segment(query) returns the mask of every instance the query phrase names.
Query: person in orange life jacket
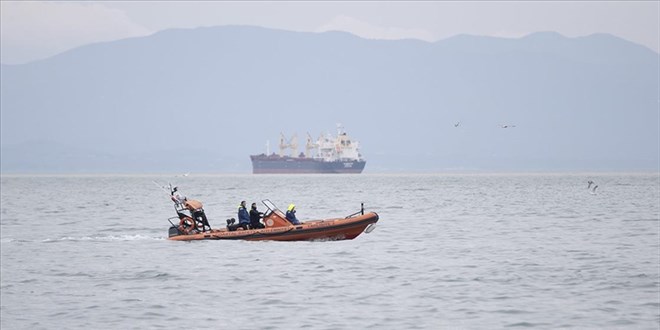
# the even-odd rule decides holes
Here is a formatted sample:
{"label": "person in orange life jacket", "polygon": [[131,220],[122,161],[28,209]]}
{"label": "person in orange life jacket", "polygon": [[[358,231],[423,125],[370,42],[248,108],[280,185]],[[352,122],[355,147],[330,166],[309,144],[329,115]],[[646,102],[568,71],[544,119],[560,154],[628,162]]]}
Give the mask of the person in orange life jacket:
{"label": "person in orange life jacket", "polygon": [[257,208],[256,203],[252,203],[251,205],[251,209],[249,213],[250,219],[250,228],[252,229],[256,229],[265,228],[265,227],[260,221],[263,215],[263,213],[258,211]]}
{"label": "person in orange life jacket", "polygon": [[295,206],[294,204],[290,204],[287,210],[286,215],[286,219],[290,222],[295,225],[299,225],[300,223],[297,219],[295,213],[296,213]]}
{"label": "person in orange life jacket", "polygon": [[244,229],[244,230],[248,230],[249,228],[250,221],[250,217],[247,210],[245,205],[246,201],[241,201],[241,202],[238,209],[238,215],[239,223],[230,225],[228,225],[228,229],[231,231],[235,231],[236,230],[240,227]]}

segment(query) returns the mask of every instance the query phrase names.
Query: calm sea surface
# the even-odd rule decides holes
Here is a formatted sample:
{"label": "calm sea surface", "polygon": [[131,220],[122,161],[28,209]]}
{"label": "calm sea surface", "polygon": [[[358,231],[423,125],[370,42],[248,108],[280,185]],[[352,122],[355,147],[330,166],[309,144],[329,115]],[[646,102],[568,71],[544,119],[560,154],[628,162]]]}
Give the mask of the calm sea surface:
{"label": "calm sea surface", "polygon": [[[342,175],[275,176],[266,175],[114,176],[1,176],[1,315],[1,329],[117,329],[172,328],[243,329],[409,329],[526,327],[531,328],[604,328],[659,329],[660,321],[660,175],[652,174],[530,174]],[[178,242],[167,240],[168,217],[175,215],[167,195],[153,181],[176,183],[188,197],[203,201],[212,225],[218,228],[235,215],[239,201],[256,202],[268,198],[281,208],[295,202],[299,220],[342,217],[358,211],[361,203],[381,216],[376,230],[350,241],[322,242],[262,242],[228,241]],[[586,190],[588,179],[599,185],[595,195]]]}

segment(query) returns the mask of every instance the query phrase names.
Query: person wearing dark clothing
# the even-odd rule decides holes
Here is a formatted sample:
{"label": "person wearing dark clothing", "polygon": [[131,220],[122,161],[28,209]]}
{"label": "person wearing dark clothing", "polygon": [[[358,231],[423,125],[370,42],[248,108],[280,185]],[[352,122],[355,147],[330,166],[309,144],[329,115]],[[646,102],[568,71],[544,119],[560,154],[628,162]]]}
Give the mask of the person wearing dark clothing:
{"label": "person wearing dark clothing", "polygon": [[265,228],[265,227],[260,221],[263,215],[263,213],[258,211],[257,208],[256,203],[252,203],[251,205],[251,209],[249,213],[250,219],[250,228],[252,229],[256,229]]}
{"label": "person wearing dark clothing", "polygon": [[238,217],[239,223],[244,224],[249,224],[250,222],[250,218],[248,212],[246,208],[245,201],[241,201],[241,202],[238,209]]}
{"label": "person wearing dark clothing", "polygon": [[197,221],[202,223],[202,231],[206,231],[206,227],[208,227],[208,230],[211,230],[211,227],[205,214],[202,203],[198,201],[194,200],[189,200],[184,197],[185,201],[183,205],[189,210],[193,218]]}
{"label": "person wearing dark clothing", "polygon": [[207,229],[206,228],[207,226],[209,231],[212,230],[212,229],[210,225],[203,209],[200,209],[193,212],[193,216],[196,220],[201,222],[203,227],[202,226],[202,230],[204,233]]}
{"label": "person wearing dark clothing", "polygon": [[299,225],[300,223],[297,219],[295,213],[296,213],[295,206],[294,204],[290,204],[287,210],[286,215],[286,219],[294,225]]}

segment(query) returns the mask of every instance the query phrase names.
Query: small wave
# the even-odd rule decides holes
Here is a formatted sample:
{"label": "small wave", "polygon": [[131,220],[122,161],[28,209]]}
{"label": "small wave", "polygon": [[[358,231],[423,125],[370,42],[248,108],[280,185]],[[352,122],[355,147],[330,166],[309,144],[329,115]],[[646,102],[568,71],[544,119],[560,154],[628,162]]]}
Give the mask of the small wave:
{"label": "small wave", "polygon": [[627,319],[618,319],[610,322],[608,323],[615,326],[626,326],[633,325],[636,323],[632,321]]}
{"label": "small wave", "polygon": [[429,188],[409,188],[405,189],[402,189],[402,191],[433,191],[433,189]]}
{"label": "small wave", "polygon": [[502,310],[497,310],[493,311],[496,313],[507,314],[515,315],[520,314],[530,314],[533,312],[516,309],[504,309]]}
{"label": "small wave", "polygon": [[65,211],[63,210],[46,210],[42,211],[43,213],[48,214],[58,214],[65,213]]}
{"label": "small wave", "polygon": [[24,279],[26,280],[19,281],[19,283],[24,284],[39,282],[35,279]]}
{"label": "small wave", "polygon": [[660,307],[660,303],[656,302],[649,302],[647,303],[642,304],[639,306],[644,307],[651,307],[658,308]]}
{"label": "small wave", "polygon": [[157,237],[135,234],[137,235],[121,235],[99,236],[86,236],[78,237],[68,236],[55,239],[46,239],[41,242],[47,243],[51,243],[67,241],[127,241],[150,240],[162,240],[165,238],[161,236]]}
{"label": "small wave", "polygon": [[654,218],[656,219],[650,218],[646,219],[625,219],[621,221],[626,222],[660,222],[660,219]]}
{"label": "small wave", "polygon": [[145,320],[157,318],[161,318],[165,316],[167,316],[163,314],[154,312],[146,312],[141,315],[136,317],[139,319],[145,319]]}
{"label": "small wave", "polygon": [[522,322],[517,322],[519,323],[514,323],[506,325],[505,327],[533,327],[542,326],[546,326],[549,324],[544,323],[540,323]]}
{"label": "small wave", "polygon": [[6,243],[31,243],[35,242],[33,240],[21,239],[5,238],[7,239],[2,239],[1,243],[5,244]]}
{"label": "small wave", "polygon": [[90,278],[94,276],[91,274],[86,273],[82,272],[71,273],[63,272],[59,272],[54,274],[53,275],[53,276],[64,277],[88,277]]}
{"label": "small wave", "polygon": [[[123,272],[115,277],[113,275],[113,280],[117,280],[122,282],[127,281],[145,281],[159,280],[159,281],[171,279],[177,277],[173,275],[165,272],[161,272],[154,270],[145,270],[147,271],[134,272],[136,273],[131,272],[127,273]],[[143,301],[138,299],[137,301]]]}
{"label": "small wave", "polygon": [[71,221],[69,222],[65,222],[60,224],[60,226],[72,226],[80,224],[83,221]]}

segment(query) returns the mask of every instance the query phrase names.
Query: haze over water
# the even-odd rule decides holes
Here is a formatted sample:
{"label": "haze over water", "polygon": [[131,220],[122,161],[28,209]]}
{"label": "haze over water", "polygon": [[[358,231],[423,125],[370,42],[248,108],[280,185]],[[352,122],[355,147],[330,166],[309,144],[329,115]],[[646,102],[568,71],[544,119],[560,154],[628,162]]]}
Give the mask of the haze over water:
{"label": "haze over water", "polygon": [[[519,326],[531,328],[616,328],[657,329],[660,325],[660,175],[656,174],[576,174],[552,174],[284,175],[192,175],[188,177],[154,176],[38,176],[2,175],[1,180],[1,296],[1,329],[113,328],[356,329],[498,328]],[[350,241],[324,242],[253,242],[237,241],[175,242],[166,240],[167,218],[175,215],[167,195],[152,183],[176,183],[187,197],[202,200],[213,227],[223,226],[228,217],[235,217],[239,201],[254,202],[268,198],[281,208],[295,202],[300,220],[346,216],[359,210],[360,203],[381,215],[376,230]],[[588,179],[600,186],[593,195],[587,188]]]}

